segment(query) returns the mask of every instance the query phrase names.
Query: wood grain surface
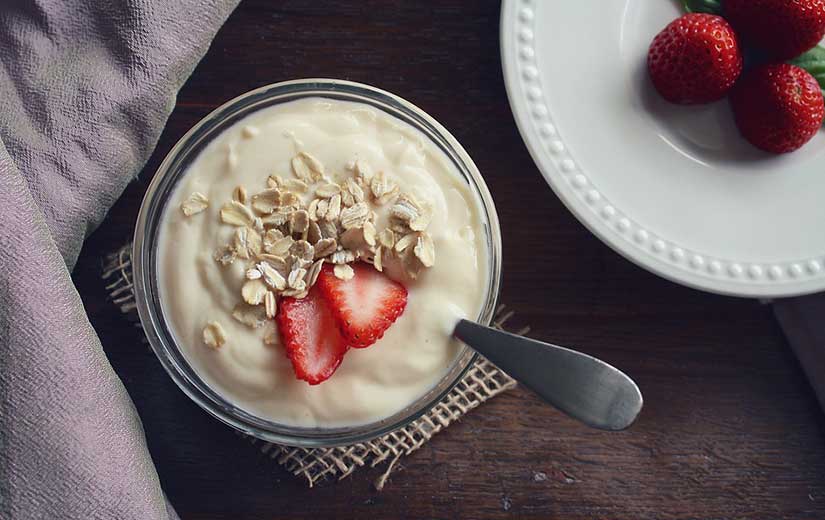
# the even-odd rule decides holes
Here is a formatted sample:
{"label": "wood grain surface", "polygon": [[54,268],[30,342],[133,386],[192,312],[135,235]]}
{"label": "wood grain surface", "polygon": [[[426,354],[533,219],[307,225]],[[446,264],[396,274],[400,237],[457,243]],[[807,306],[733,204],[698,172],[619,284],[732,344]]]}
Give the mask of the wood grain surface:
{"label": "wood grain surface", "polygon": [[[593,237],[568,213],[543,180],[524,147],[509,110],[501,73],[498,38],[500,3],[493,1],[390,2],[378,1],[345,2],[245,0],[220,31],[209,52],[182,90],[155,154],[86,245],[74,276],[92,321],[115,368],[136,403],[164,489],[183,519],[362,518],[758,519],[825,518],[825,422],[809,386],[768,307],[757,302],[705,294],[664,281],[627,262]],[[311,489],[197,407],[175,387],[133,327],[107,301],[99,276],[102,254],[129,241],[143,192],[163,156],[186,130],[220,103],[263,84],[303,77],[335,77],[370,83],[405,97],[437,118],[463,143],[485,177],[498,207],[504,240],[504,279],[501,300],[517,312],[517,324],[531,324],[534,337],[576,347],[620,367],[637,380],[647,401],[639,422],[627,432],[605,433],[584,428],[520,389],[486,403],[403,462],[381,493],[372,487],[378,470],[360,470],[351,478]]]}

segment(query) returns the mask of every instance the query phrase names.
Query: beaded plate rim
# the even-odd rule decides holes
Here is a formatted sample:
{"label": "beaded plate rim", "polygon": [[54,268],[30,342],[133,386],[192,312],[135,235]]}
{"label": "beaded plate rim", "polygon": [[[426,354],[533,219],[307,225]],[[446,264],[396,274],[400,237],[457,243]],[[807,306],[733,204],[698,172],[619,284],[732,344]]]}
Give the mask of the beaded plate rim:
{"label": "beaded plate rim", "polygon": [[669,280],[698,289],[727,295],[753,297],[774,297],[807,294],[825,289],[825,255],[797,260],[770,263],[722,258],[684,247],[643,227],[625,214],[602,193],[570,153],[551,115],[542,86],[539,68],[536,61],[534,0],[503,0],[500,31],[502,67],[510,106],[522,137],[539,169],[552,189],[577,219],[606,244],[636,264]]}

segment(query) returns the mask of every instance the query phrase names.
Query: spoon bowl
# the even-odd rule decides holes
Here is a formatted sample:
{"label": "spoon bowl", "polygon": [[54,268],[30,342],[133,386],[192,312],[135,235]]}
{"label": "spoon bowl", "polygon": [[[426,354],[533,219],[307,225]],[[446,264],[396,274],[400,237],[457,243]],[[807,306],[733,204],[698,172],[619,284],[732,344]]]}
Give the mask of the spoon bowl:
{"label": "spoon bowl", "polygon": [[614,431],[626,429],[635,421],[643,406],[642,394],[633,380],[618,369],[592,356],[566,348],[498,330],[462,319],[454,329],[454,336],[478,352],[522,384],[532,390],[545,400],[568,415],[594,428]]}

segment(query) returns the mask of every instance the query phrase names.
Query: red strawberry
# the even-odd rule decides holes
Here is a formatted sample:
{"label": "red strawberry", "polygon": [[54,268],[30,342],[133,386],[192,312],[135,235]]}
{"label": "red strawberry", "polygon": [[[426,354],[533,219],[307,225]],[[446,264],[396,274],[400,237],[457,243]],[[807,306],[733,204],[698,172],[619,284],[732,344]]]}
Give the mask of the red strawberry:
{"label": "red strawberry", "polygon": [[764,51],[777,61],[793,58],[817,45],[825,34],[825,0],[724,0],[723,5],[724,15],[742,38],[744,42]]}
{"label": "red strawberry", "polygon": [[761,66],[747,73],[732,92],[730,100],[737,126],[744,137],[755,146],[763,150],[774,153],[783,153],[796,150],[812,138],[822,125],[825,106],[821,89],[814,77],[804,70],[796,66],[787,64],[772,64]]}
{"label": "red strawberry", "polygon": [[382,337],[384,333],[404,311],[407,300],[407,292],[405,288],[368,264],[357,263],[352,265],[355,274],[352,279],[345,281],[335,277],[332,265],[326,264],[319,275],[317,285],[327,300],[346,340],[352,347],[361,348],[369,346]]}
{"label": "red strawberry", "polygon": [[291,361],[297,378],[304,380],[313,385],[320,383],[331,377],[340,364],[348,348],[346,342],[340,333],[336,322],[319,290],[314,286],[303,299],[285,298],[281,300],[277,319],[280,334],[288,356]]}
{"label": "red strawberry", "polygon": [[712,102],[725,96],[742,71],[743,59],[734,31],[723,18],[711,14],[689,13],[673,21],[653,39],[648,52],[648,72],[655,88],[667,101],[679,104],[696,104]]}

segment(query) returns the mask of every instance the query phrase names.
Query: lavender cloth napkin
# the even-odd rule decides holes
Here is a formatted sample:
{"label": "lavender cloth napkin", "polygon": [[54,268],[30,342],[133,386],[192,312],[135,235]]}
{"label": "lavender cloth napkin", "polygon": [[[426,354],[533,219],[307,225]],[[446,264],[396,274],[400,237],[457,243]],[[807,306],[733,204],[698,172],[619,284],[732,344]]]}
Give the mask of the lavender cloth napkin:
{"label": "lavender cloth napkin", "polygon": [[774,301],[774,312],[802,366],[818,398],[820,405],[825,409],[825,294],[821,293],[805,296]]}
{"label": "lavender cloth napkin", "polygon": [[174,104],[175,95],[238,0],[3,0],[0,4],[0,517],[25,519],[94,518],[140,519],[177,518],[167,505],[145,443],[142,427],[127,393],[107,361],[70,277],[83,241],[146,161]]}

